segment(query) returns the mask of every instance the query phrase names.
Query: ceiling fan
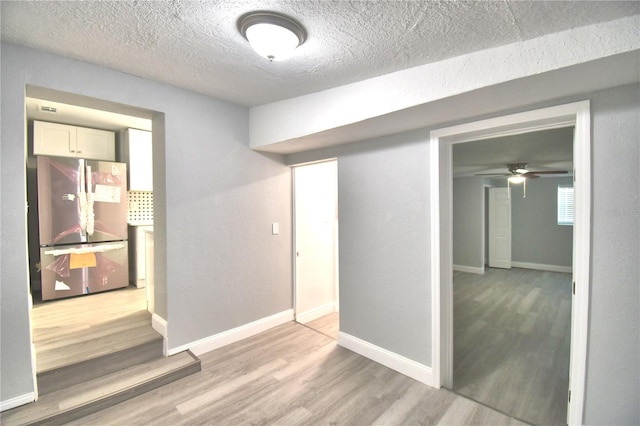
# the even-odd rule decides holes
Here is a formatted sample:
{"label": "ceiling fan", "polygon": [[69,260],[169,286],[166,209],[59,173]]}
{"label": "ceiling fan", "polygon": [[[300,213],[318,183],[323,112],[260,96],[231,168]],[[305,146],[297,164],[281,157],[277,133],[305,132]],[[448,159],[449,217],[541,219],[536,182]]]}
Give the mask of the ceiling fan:
{"label": "ceiling fan", "polygon": [[[527,163],[511,163],[507,165],[509,173],[478,173],[474,176],[484,176],[507,177],[507,187],[509,188],[511,184],[517,184],[524,183],[523,198],[526,198],[526,179],[534,179],[540,177],[539,175],[546,174],[567,174],[568,170],[540,171],[531,171],[527,169]],[[508,197],[510,193],[508,190]]]}
{"label": "ceiling fan", "polygon": [[[540,171],[531,171],[527,169],[527,163],[511,163],[507,165],[508,173],[478,173],[474,176],[487,176],[504,177],[508,177],[511,183],[520,183],[526,178],[534,179],[540,177],[539,175],[548,174],[566,174],[569,172],[566,170]],[[519,179],[511,179],[513,178],[521,178]]]}

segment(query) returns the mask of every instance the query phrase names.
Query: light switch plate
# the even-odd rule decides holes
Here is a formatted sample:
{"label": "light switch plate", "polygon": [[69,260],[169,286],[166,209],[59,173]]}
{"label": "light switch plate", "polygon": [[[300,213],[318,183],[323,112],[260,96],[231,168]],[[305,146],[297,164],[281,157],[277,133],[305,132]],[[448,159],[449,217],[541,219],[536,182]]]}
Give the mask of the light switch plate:
{"label": "light switch plate", "polygon": [[279,233],[279,223],[272,223],[272,235],[278,235]]}

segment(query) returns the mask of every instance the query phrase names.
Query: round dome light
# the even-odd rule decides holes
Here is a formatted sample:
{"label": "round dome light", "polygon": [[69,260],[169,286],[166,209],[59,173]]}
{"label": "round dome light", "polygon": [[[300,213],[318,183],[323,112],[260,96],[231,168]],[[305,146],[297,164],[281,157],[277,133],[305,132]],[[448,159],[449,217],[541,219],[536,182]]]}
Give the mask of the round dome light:
{"label": "round dome light", "polygon": [[272,12],[251,12],[242,16],[238,21],[238,29],[243,36],[247,39],[254,50],[260,55],[272,61],[278,61],[286,59],[293,55],[295,49],[305,41],[306,37],[306,32],[300,24],[291,18]]}

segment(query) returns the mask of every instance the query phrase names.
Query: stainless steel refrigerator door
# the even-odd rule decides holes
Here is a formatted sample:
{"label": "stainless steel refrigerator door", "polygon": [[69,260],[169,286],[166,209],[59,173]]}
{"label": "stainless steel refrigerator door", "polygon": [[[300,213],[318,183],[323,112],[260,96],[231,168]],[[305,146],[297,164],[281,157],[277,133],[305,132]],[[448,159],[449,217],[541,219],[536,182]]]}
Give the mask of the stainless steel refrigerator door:
{"label": "stainless steel refrigerator door", "polygon": [[49,300],[100,292],[128,286],[128,247],[126,241],[94,244],[86,244],[71,246],[45,247],[41,248],[41,278],[42,300]]}
{"label": "stainless steel refrigerator door", "polygon": [[83,170],[82,160],[67,158],[52,158],[39,156],[37,161],[38,201],[39,225],[40,245],[68,244],[82,242],[83,236],[80,224],[81,211],[79,197],[81,181],[80,174]]}
{"label": "stainless steel refrigerator door", "polygon": [[91,161],[81,159],[44,157],[40,156],[37,160],[39,228],[41,246],[48,246],[86,242],[101,242],[127,239],[127,203],[126,164],[122,163]]}
{"label": "stainless steel refrigerator door", "polygon": [[127,220],[128,210],[126,168],[126,164],[122,163],[86,160],[87,178],[88,203],[94,202],[89,207],[89,223],[87,227],[87,241],[92,242],[123,240],[127,240]]}

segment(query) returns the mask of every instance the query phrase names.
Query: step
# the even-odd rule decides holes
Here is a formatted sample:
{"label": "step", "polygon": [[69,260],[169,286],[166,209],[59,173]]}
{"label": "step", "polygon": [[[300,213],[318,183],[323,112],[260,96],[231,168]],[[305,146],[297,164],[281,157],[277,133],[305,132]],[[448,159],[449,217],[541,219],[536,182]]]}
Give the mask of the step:
{"label": "step", "polygon": [[151,317],[148,311],[141,311],[128,316],[99,324],[89,325],[85,329],[61,332],[58,326],[48,329],[41,326],[38,336],[34,336],[36,351],[37,372],[40,373],[77,363],[103,355],[127,349],[140,343],[156,339],[160,335],[151,327]]}
{"label": "step", "polygon": [[38,392],[40,397],[55,391],[97,378],[151,360],[162,357],[163,351],[163,337],[156,333],[155,337],[143,343],[90,359],[68,366],[57,368],[37,374]]}
{"label": "step", "polygon": [[189,351],[185,351],[167,358],[163,357],[151,360],[99,377],[42,395],[36,402],[7,411],[2,413],[2,424],[7,426],[16,425],[60,425],[83,417],[137,396],[194,373],[199,372],[201,368],[199,359]]}

